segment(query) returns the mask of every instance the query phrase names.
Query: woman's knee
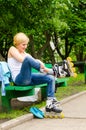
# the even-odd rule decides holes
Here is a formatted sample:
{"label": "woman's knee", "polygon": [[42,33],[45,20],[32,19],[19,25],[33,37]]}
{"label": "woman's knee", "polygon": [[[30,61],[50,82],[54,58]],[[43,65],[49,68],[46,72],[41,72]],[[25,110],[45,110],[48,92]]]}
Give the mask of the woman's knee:
{"label": "woman's knee", "polygon": [[29,56],[26,56],[23,62],[23,64],[30,65],[31,65],[32,60],[31,59]]}
{"label": "woman's knee", "polygon": [[27,57],[29,56],[25,57],[24,62],[28,62],[29,61],[29,57]]}
{"label": "woman's knee", "polygon": [[55,77],[52,75],[48,75],[49,80],[53,82],[54,80],[55,82]]}

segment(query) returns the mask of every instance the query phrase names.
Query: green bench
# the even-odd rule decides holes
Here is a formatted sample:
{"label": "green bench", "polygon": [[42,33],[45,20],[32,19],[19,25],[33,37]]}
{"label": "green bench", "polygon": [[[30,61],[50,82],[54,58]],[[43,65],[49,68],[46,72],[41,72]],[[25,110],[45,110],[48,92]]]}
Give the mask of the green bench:
{"label": "green bench", "polygon": [[86,85],[86,62],[85,60],[84,67],[84,71],[85,83]]}
{"label": "green bench", "polygon": [[[11,106],[11,99],[14,98],[28,96],[34,95],[35,88],[40,88],[41,89],[42,101],[44,98],[45,100],[47,95],[46,92],[46,88],[47,84],[43,84],[32,86],[16,86],[12,84],[14,83],[10,83],[10,85],[5,87],[6,93],[6,95],[5,96],[1,96],[2,107],[4,111],[10,111],[12,109]],[[59,84],[59,86],[67,86],[67,82],[68,78],[59,78],[56,80],[56,84]],[[53,66],[50,64],[46,64],[45,63],[46,67],[50,68]],[[36,72],[38,71],[34,69],[31,71]]]}

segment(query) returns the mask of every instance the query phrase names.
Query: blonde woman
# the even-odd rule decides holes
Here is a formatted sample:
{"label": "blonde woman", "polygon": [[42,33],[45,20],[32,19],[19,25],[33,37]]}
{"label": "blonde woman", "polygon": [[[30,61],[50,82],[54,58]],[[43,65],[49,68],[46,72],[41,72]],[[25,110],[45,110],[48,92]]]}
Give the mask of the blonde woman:
{"label": "blonde woman", "polygon": [[[22,85],[22,87],[25,85],[33,85],[33,86],[35,85],[47,83],[47,98],[46,107],[46,111],[53,111],[60,112],[63,110],[60,108],[56,106],[58,105],[56,105],[58,102],[55,97],[54,95],[55,89],[55,80],[53,75],[51,75],[48,73],[50,70],[44,66],[44,65],[41,61],[34,58],[29,54],[25,51],[28,45],[29,39],[24,33],[20,32],[21,33],[18,33],[14,36],[13,41],[14,46],[12,46],[9,48],[7,62],[8,60],[8,65],[10,69],[12,77],[13,80],[16,85]],[[32,74],[31,69],[32,67],[39,71],[44,70],[42,71],[46,73],[33,73]],[[53,71],[52,72],[53,74]]]}

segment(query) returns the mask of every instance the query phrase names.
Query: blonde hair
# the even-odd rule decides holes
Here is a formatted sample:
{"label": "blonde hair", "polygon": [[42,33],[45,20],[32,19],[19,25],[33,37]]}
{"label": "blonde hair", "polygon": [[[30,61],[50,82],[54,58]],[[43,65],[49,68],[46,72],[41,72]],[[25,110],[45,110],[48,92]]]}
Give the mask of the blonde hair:
{"label": "blonde hair", "polygon": [[28,43],[29,42],[29,38],[27,37],[28,36],[21,32],[19,33],[18,33],[14,36],[13,40],[13,44],[16,46],[20,44],[21,44],[21,43],[26,41]]}

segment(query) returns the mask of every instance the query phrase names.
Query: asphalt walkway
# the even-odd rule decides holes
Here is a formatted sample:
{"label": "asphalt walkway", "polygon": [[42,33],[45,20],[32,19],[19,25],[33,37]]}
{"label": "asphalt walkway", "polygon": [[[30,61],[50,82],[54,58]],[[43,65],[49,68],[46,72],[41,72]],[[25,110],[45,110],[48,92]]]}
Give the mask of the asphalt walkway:
{"label": "asphalt walkway", "polygon": [[47,118],[41,119],[33,118],[33,115],[32,114],[28,114],[23,116],[16,119],[14,119],[5,123],[1,124],[0,129],[1,130],[53,130],[51,129],[56,130],[86,130],[86,91],[79,93],[69,97],[61,101],[62,107],[64,111],[65,117],[66,118],[60,119],[51,119]]}

